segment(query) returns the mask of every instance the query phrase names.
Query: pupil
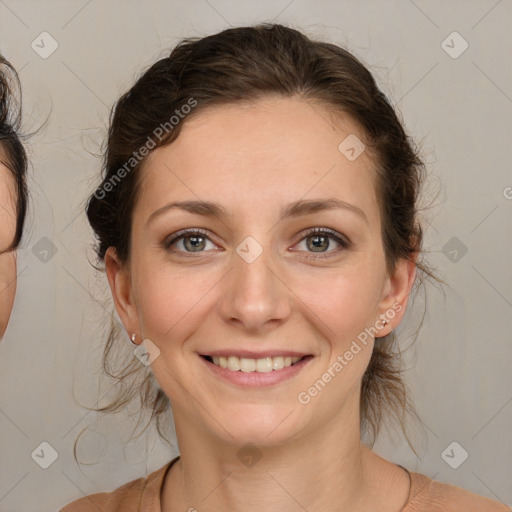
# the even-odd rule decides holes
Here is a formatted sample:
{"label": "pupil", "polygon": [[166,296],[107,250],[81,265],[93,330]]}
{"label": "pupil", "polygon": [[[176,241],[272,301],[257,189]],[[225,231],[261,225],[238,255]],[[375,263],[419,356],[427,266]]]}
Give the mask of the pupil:
{"label": "pupil", "polygon": [[327,249],[329,244],[329,241],[327,237],[322,235],[317,235],[313,237],[311,237],[312,241],[312,248],[310,245],[310,249],[311,249],[315,252],[322,252],[321,249]]}
{"label": "pupil", "polygon": [[[185,244],[187,247],[187,249],[192,249],[191,253],[192,252],[196,252],[204,248],[204,237],[192,236],[191,237],[187,237],[185,240]],[[189,245],[186,244],[188,243]]]}

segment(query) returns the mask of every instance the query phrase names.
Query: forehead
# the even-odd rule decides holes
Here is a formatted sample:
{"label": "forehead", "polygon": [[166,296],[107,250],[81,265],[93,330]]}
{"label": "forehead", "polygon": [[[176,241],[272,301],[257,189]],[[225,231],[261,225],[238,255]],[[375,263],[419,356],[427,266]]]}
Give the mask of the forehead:
{"label": "forehead", "polygon": [[162,203],[175,199],[206,199],[241,205],[254,204],[261,200],[271,200],[278,205],[301,198],[335,196],[358,205],[364,209],[374,209],[376,200],[373,183],[373,161],[365,150],[357,159],[349,160],[339,145],[349,137],[363,138],[360,128],[350,117],[341,115],[335,117],[324,105],[298,98],[269,97],[261,100],[206,108],[185,122],[177,139],[169,145],[153,151],[148,157],[142,169],[140,203],[150,204],[156,208]]}

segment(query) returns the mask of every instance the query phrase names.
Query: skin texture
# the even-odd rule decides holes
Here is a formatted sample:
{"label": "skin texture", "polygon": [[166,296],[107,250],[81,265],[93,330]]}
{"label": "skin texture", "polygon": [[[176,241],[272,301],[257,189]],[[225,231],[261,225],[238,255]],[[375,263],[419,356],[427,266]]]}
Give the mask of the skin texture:
{"label": "skin texture", "polygon": [[16,274],[16,255],[15,251],[4,252],[12,242],[15,234],[16,224],[16,209],[14,201],[15,193],[14,181],[10,172],[5,165],[0,162],[0,339],[2,338],[6,330],[11,311],[13,306],[17,283]]}
{"label": "skin texture", "polygon": [[[404,314],[415,273],[415,264],[401,260],[392,276],[387,274],[381,236],[381,218],[374,187],[373,162],[367,151],[351,162],[337,148],[349,134],[361,135],[358,126],[346,116],[334,123],[325,107],[302,99],[269,97],[256,102],[208,108],[186,122],[177,141],[150,154],[143,168],[140,194],[133,217],[130,261],[122,265],[111,247],[104,260],[117,311],[128,333],[136,333],[138,343],[148,338],[162,351],[151,367],[160,385],[171,400],[181,457],[169,472],[162,493],[163,510],[288,510],[398,511],[408,499],[409,480],[404,470],[376,455],[361,443],[359,414],[360,382],[372,354],[373,338],[308,405],[300,404],[296,396],[317,381],[366,327],[372,326],[398,302],[403,306],[378,334],[384,336],[397,326]],[[249,390],[221,380],[208,369],[199,355],[213,350],[240,348],[257,351],[292,350],[315,356],[298,375],[274,386]],[[335,198],[359,207],[367,220],[346,209],[313,212],[300,217],[280,218],[281,209],[294,201]],[[153,213],[171,201],[198,200],[219,202],[228,212],[223,221],[173,208],[147,221]],[[190,252],[183,239],[174,243],[175,253],[163,246],[168,236],[186,228],[201,228],[209,232],[203,252]],[[313,252],[304,231],[324,226],[351,240],[349,248],[341,248],[332,238],[324,252]],[[235,250],[247,236],[253,236],[264,252],[249,265]],[[248,442],[258,446],[259,461],[251,469],[242,464],[236,453]]]}

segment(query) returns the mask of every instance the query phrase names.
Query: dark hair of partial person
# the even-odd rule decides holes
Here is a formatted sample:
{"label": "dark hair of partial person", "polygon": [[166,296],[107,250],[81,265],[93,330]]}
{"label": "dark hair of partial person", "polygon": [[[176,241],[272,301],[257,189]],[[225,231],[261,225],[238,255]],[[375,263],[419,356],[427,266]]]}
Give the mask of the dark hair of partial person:
{"label": "dark hair of partial person", "polygon": [[[426,170],[416,145],[406,133],[397,113],[368,70],[353,54],[335,44],[314,40],[298,30],[280,24],[265,24],[227,29],[204,38],[194,37],[184,39],[166,56],[149,67],[113,107],[103,163],[102,182],[88,200],[87,217],[97,239],[96,250],[100,265],[108,248],[113,247],[122,263],[128,262],[132,214],[138,196],[143,160],[118,181],[119,171],[153,134],[156,127],[167,122],[174,112],[193,98],[198,105],[158,142],[156,148],[171,144],[190,119],[209,107],[261,99],[269,96],[287,98],[295,97],[316,102],[333,115],[347,115],[359,124],[364,143],[375,164],[375,184],[382,221],[381,233],[388,272],[392,272],[401,257],[415,262],[418,272],[415,286],[427,276],[439,281],[424,260],[418,202]],[[392,333],[376,340],[372,356],[361,382],[360,410],[361,428],[373,446],[384,419],[394,415],[412,448],[404,426],[404,412],[416,414],[406,392],[402,375],[400,351],[397,347],[396,334]],[[119,411],[138,395],[142,408],[151,414],[148,424],[155,416],[158,432],[162,435],[160,421],[168,417],[169,401],[149,370],[134,357],[125,333],[113,317],[110,332],[104,349],[103,366],[106,373],[119,384],[119,393],[106,405],[93,410],[108,412]]]}
{"label": "dark hair of partial person", "polygon": [[0,249],[3,251],[17,248],[21,240],[26,216],[28,199],[27,184],[27,168],[28,164],[26,152],[21,140],[22,105],[21,96],[21,87],[18,75],[15,68],[0,54],[0,160],[11,172],[15,184],[16,226],[14,237],[9,247]]}

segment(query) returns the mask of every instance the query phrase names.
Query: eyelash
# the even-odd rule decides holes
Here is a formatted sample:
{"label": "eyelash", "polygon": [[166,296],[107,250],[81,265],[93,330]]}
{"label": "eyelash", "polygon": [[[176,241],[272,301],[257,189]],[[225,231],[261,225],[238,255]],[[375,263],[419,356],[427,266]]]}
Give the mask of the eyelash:
{"label": "eyelash", "polygon": [[[335,231],[328,228],[309,228],[303,235],[297,244],[310,237],[316,235],[325,235],[332,239],[340,245],[340,248],[339,248],[322,253],[322,252],[317,253],[306,251],[311,254],[316,256],[308,256],[308,258],[323,258],[328,257],[334,253],[338,253],[351,247],[351,242],[346,238],[336,233]],[[200,235],[213,243],[210,239],[207,232],[198,228],[183,230],[176,233],[170,238],[166,239],[163,244],[164,248],[172,252],[193,256],[195,252],[183,251],[172,248],[172,244],[191,235]],[[198,255],[206,251],[197,251]]]}

